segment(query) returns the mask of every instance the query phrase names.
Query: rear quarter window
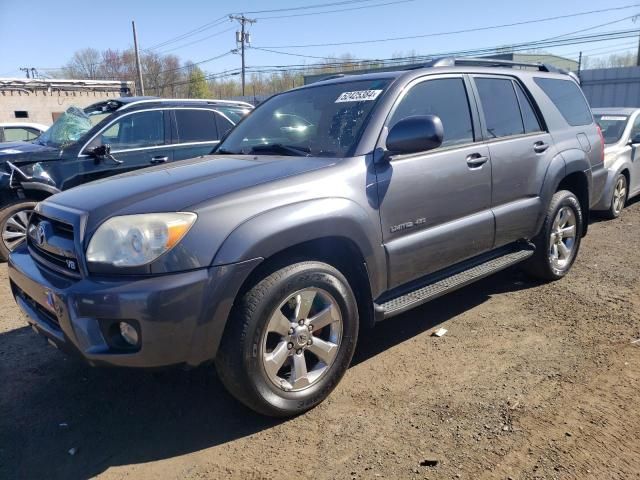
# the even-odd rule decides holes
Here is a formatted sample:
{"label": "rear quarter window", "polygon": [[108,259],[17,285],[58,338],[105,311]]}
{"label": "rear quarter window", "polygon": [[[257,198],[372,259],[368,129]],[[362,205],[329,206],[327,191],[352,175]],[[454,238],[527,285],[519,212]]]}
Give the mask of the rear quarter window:
{"label": "rear quarter window", "polygon": [[550,78],[535,77],[534,81],[545,93],[558,109],[569,125],[574,126],[581,126],[593,123],[593,118],[590,109],[583,96],[578,85],[574,81]]}

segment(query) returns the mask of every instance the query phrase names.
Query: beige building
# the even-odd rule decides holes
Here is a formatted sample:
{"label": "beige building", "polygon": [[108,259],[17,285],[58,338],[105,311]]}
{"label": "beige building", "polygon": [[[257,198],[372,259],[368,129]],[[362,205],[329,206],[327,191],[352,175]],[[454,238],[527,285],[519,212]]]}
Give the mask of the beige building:
{"label": "beige building", "polygon": [[0,123],[14,121],[31,122],[49,125],[63,112],[71,105],[83,107],[106,99],[132,95],[134,87],[132,82],[118,81],[49,79],[0,78]]}

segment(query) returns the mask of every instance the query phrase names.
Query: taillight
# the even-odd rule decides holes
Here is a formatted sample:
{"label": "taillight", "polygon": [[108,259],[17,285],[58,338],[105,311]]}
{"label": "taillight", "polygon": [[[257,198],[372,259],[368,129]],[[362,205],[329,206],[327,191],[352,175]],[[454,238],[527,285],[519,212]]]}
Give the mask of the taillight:
{"label": "taillight", "polygon": [[605,152],[605,142],[603,134],[601,129],[599,125],[597,123],[596,125],[598,134],[600,138],[601,144],[601,158],[602,162],[604,162]]}

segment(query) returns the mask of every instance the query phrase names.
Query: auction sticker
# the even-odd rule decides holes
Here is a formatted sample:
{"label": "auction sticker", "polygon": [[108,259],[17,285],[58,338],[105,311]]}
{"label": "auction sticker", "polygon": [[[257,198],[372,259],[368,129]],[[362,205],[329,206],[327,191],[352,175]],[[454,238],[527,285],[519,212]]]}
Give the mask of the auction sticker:
{"label": "auction sticker", "polygon": [[376,99],[380,94],[383,90],[363,90],[359,91],[343,92],[334,103],[353,102],[368,101],[372,101]]}
{"label": "auction sticker", "polygon": [[610,116],[612,115],[606,116],[606,115],[601,117],[601,121],[626,121],[627,117],[623,116]]}

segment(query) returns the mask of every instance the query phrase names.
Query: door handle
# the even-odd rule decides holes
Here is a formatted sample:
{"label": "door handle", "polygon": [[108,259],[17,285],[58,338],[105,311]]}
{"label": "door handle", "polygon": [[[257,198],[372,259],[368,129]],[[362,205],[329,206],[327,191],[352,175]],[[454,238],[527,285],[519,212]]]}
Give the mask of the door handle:
{"label": "door handle", "polygon": [[168,157],[166,156],[154,156],[156,157],[152,157],[150,161],[151,164],[156,164],[165,163],[168,161]]}
{"label": "door handle", "polygon": [[535,143],[533,148],[536,153],[542,153],[546,151],[549,147],[550,145],[544,142],[540,141],[539,141]]}
{"label": "door handle", "polygon": [[467,164],[470,169],[476,169],[481,167],[485,163],[489,160],[489,158],[478,153],[474,153],[467,156],[466,161]]}

